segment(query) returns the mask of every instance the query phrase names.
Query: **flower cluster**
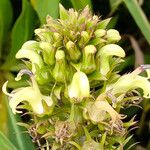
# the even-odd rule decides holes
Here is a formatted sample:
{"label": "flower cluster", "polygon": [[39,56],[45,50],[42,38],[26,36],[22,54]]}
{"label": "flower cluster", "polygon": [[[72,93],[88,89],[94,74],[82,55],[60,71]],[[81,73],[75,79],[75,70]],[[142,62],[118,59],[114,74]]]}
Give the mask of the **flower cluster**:
{"label": "flower cluster", "polygon": [[[121,76],[118,74],[117,67],[123,60],[122,59],[125,55],[125,51],[117,44],[121,37],[118,31],[114,29],[106,29],[110,19],[102,20],[96,15],[93,16],[88,6],[83,11],[79,12],[72,9],[67,10],[60,4],[60,19],[55,19],[47,15],[46,24],[40,28],[35,30],[36,41],[31,40],[24,43],[16,55],[16,59],[24,59],[28,68],[20,71],[17,76],[16,80],[20,80],[23,74],[28,74],[30,78],[31,82],[28,87],[23,87],[14,90],[9,94],[6,89],[7,81],[3,86],[3,92],[10,97],[9,103],[13,113],[21,113],[20,108],[26,108],[30,113],[33,121],[30,120],[28,130],[30,134],[34,127],[34,133],[31,137],[40,141],[43,137],[50,149],[90,149],[94,150],[101,149],[118,149],[123,147],[130,138],[127,138],[128,128],[136,123],[132,118],[129,122],[124,122],[125,114],[120,114],[120,110],[128,106],[127,101],[133,104],[141,99],[141,96],[137,90],[142,88],[143,92],[143,97],[150,98],[150,84],[148,80],[150,77],[149,70],[149,65],[143,65],[132,72]],[[146,70],[148,77],[144,77],[139,74]]]}

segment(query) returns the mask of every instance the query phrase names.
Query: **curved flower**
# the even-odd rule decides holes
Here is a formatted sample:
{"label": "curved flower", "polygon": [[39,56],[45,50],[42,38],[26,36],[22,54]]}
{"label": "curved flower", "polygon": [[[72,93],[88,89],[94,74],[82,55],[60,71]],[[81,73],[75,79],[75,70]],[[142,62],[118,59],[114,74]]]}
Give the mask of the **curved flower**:
{"label": "curved flower", "polygon": [[[141,67],[138,68],[134,71],[131,73],[124,75],[118,79],[118,81],[114,84],[113,84],[111,88],[112,90],[112,94],[120,94],[125,93],[131,90],[133,90],[139,88],[143,90],[143,95],[144,93],[143,97],[148,98],[150,98],[150,82],[149,82],[147,77],[143,77],[139,75],[138,74],[142,72]],[[149,72],[148,70],[147,72]]]}
{"label": "curved flower", "polygon": [[18,59],[26,58],[30,60],[32,64],[32,72],[35,72],[36,68],[35,69],[35,64],[39,66],[39,68],[42,68],[43,64],[44,66],[43,61],[41,57],[38,53],[39,52],[37,52],[32,49],[21,49],[17,52],[16,57]]}
{"label": "curved flower", "polygon": [[104,75],[105,75],[109,72],[110,68],[109,60],[112,56],[125,57],[125,53],[123,49],[119,46],[115,44],[109,44],[105,46],[104,46],[98,51],[97,56],[100,60],[100,72]]}
{"label": "curved flower", "polygon": [[102,122],[106,119],[106,112],[110,115],[111,119],[112,122],[114,123],[121,119],[121,115],[117,113],[107,101],[101,100],[97,100],[94,102],[89,102],[87,105],[86,109],[84,111],[86,117],[86,114],[88,114],[90,120],[95,123]]}
{"label": "curved flower", "polygon": [[[46,101],[45,102],[49,107],[53,105],[53,102],[50,96],[48,96],[42,95],[36,82],[33,76],[30,72],[28,72],[26,73],[31,75],[32,86],[31,84],[31,86],[19,88],[13,91],[11,92],[13,93],[8,93],[6,87],[7,89],[7,85],[8,81],[3,84],[2,90],[5,94],[9,96],[10,98],[9,104],[14,114],[19,113],[22,111],[17,111],[16,108],[19,103],[23,101],[27,101],[31,106],[34,113],[39,114],[39,115],[44,113],[44,108],[42,102],[42,101]],[[18,75],[16,80],[20,80],[21,76],[25,73],[26,70],[21,70]]]}
{"label": "curved flower", "polygon": [[72,81],[69,87],[68,88],[68,94],[71,99],[74,98],[78,100],[79,102],[85,97],[89,97],[90,93],[90,87],[88,79],[85,73],[84,73],[80,71],[79,71],[75,73],[73,77]]}

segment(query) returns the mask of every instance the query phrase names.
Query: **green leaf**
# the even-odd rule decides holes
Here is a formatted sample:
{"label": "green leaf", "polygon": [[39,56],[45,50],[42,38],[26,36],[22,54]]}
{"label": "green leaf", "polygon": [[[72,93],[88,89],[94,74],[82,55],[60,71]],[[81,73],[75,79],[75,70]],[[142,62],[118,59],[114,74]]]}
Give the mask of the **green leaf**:
{"label": "green leaf", "polygon": [[9,70],[10,68],[15,62],[16,61],[15,56],[16,53],[21,47],[24,42],[30,39],[32,39],[34,31],[34,30],[36,27],[36,23],[37,17],[35,12],[28,1],[29,0],[23,0],[22,3],[22,11],[19,17],[15,23],[15,24],[12,30],[11,40],[11,49],[6,61],[6,62],[2,68],[6,70]]}
{"label": "green leaf", "polygon": [[31,150],[35,150],[34,146],[31,140],[31,139],[26,131],[26,129],[17,125],[17,122],[20,122],[20,120],[19,116],[13,114],[8,104],[8,100],[5,95],[4,98],[7,106],[8,114],[8,137],[11,142],[20,150],[27,150],[27,149]]}
{"label": "green leaf", "polygon": [[123,0],[132,16],[134,19],[136,23],[147,40],[150,45],[150,25],[143,11],[139,5],[138,4],[137,0]]}
{"label": "green leaf", "polygon": [[74,9],[78,10],[82,9],[88,5],[89,5],[89,6],[92,10],[92,4],[91,0],[71,0],[72,4]]}
{"label": "green leaf", "polygon": [[107,19],[100,21],[98,25],[97,24],[97,29],[106,29],[107,26],[111,20],[111,18],[107,18]]}
{"label": "green leaf", "polygon": [[11,25],[12,19],[12,8],[11,4],[9,0],[0,0],[0,59],[1,57],[2,51],[2,47],[4,43],[4,42],[8,35],[8,31]]}
{"label": "green leaf", "polygon": [[111,9],[111,10],[110,14],[112,14],[116,11],[119,6],[123,1],[124,0],[109,0],[110,5]]}
{"label": "green leaf", "polygon": [[41,24],[45,23],[46,17],[48,15],[52,16],[54,18],[58,18],[59,14],[59,4],[60,0],[31,0],[31,3],[33,7],[37,13],[41,22]]}
{"label": "green leaf", "polygon": [[0,131],[0,148],[3,150],[17,150],[15,146],[11,143],[5,135]]}
{"label": "green leaf", "polygon": [[65,20],[66,18],[67,20],[69,16],[67,10],[60,4],[59,3],[60,15],[60,19]]}

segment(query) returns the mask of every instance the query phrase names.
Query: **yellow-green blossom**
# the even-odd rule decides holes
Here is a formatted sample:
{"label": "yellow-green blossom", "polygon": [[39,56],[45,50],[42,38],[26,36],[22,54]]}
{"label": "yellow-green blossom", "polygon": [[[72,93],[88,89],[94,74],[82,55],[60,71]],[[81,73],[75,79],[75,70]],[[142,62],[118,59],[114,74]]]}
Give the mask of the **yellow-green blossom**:
{"label": "yellow-green blossom", "polygon": [[[31,106],[34,113],[39,114],[39,115],[44,113],[45,111],[43,106],[42,101],[46,101],[45,102],[49,107],[53,105],[53,102],[50,96],[48,96],[42,95],[36,82],[32,74],[31,79],[32,83],[31,86],[24,87],[16,89],[10,93],[8,93],[6,87],[7,89],[7,85],[8,81],[4,83],[3,87],[2,89],[5,94],[9,96],[10,99],[9,104],[14,114],[22,112],[17,110],[16,109],[17,105],[24,101],[27,101]],[[22,72],[21,71],[18,75],[18,81],[21,77],[22,75]]]}
{"label": "yellow-green blossom", "polygon": [[117,113],[109,103],[105,100],[98,100],[98,99],[94,102],[89,102],[84,110],[84,116],[87,120],[89,118],[92,122],[96,123],[103,122],[106,118],[106,113],[108,113],[110,115],[111,119],[112,122],[114,123],[121,119],[121,115]]}
{"label": "yellow-green blossom", "polygon": [[84,73],[80,71],[79,71],[75,73],[73,77],[72,81],[69,87],[68,88],[68,94],[71,99],[76,99],[79,103],[83,98],[88,97],[89,97],[90,93],[90,87],[88,79],[85,73]]}
{"label": "yellow-green blossom", "polygon": [[150,98],[150,82],[149,82],[147,77],[143,77],[138,74],[141,73],[141,69],[140,67],[138,68],[134,71],[131,73],[121,76],[116,83],[113,84],[111,88],[112,88],[112,94],[120,94],[125,93],[132,90],[137,89],[139,88],[143,90],[143,97],[148,98]]}
{"label": "yellow-green blossom", "polygon": [[123,49],[119,46],[115,44],[109,44],[105,46],[104,46],[99,50],[97,54],[97,58],[99,58],[100,64],[100,72],[104,75],[105,75],[109,72],[110,68],[110,63],[109,65],[110,61],[109,60],[112,56],[125,57],[125,53]]}
{"label": "yellow-green blossom", "polygon": [[38,53],[38,52],[31,49],[21,49],[17,52],[16,57],[18,59],[26,58],[30,60],[32,64],[32,72],[34,72],[35,74],[36,69],[35,68],[35,64],[38,65],[39,69],[40,67],[41,69],[44,64],[43,61],[41,57]]}

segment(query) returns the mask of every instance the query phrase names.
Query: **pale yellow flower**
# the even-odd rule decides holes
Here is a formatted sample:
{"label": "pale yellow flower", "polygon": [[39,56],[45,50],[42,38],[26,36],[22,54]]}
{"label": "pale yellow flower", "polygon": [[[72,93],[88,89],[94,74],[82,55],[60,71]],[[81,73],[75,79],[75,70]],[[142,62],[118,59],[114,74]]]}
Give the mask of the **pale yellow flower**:
{"label": "pale yellow flower", "polygon": [[79,100],[77,101],[81,101],[83,98],[88,97],[89,97],[90,93],[90,87],[88,79],[85,73],[81,72],[82,71],[77,71],[74,75],[71,83],[69,87],[68,88],[68,94],[71,99],[73,98]]}
{"label": "pale yellow flower", "polygon": [[[116,83],[113,84],[111,88],[112,90],[112,94],[122,94],[132,90],[137,89],[139,88],[143,90],[143,97],[148,98],[150,98],[150,82],[148,80],[149,77],[143,77],[138,74],[141,73],[141,69],[140,67],[138,68],[134,71],[131,73],[121,76]],[[147,72],[149,76],[149,71],[147,71]]]}
{"label": "pale yellow flower", "polygon": [[[7,85],[8,81],[4,83],[3,88],[2,86],[2,91],[7,95],[8,95],[10,99],[9,104],[14,114],[18,113],[22,112],[17,110],[16,109],[17,105],[24,101],[28,102],[31,106],[34,113],[39,114],[45,113],[44,112],[44,108],[42,102],[42,101],[46,101],[45,102],[49,107],[53,105],[53,102],[50,96],[48,96],[42,95],[36,82],[32,74],[31,79],[32,83],[31,86],[30,86],[19,88],[15,90],[10,93],[8,93],[6,87],[7,89]],[[18,76],[19,80],[21,75],[22,77],[22,74],[19,74]]]}
{"label": "pale yellow flower", "polygon": [[97,56],[99,58],[100,62],[100,70],[101,74],[105,75],[109,72],[110,68],[110,58],[114,56],[121,57],[125,57],[125,53],[123,49],[119,46],[115,44],[109,44],[104,46],[98,51]]}

